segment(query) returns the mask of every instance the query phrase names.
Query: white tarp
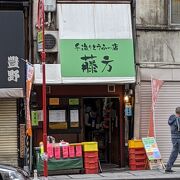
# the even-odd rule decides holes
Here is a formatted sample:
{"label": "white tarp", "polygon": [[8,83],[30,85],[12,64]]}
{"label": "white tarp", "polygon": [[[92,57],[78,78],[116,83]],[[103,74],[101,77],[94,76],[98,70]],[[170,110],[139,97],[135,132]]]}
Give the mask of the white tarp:
{"label": "white tarp", "polygon": [[[61,71],[60,64],[46,64],[46,83],[49,84],[61,84],[62,82],[61,78],[61,74],[60,69]],[[34,84],[42,84],[42,65],[40,64],[34,64],[35,71],[34,78]]]}
{"label": "white tarp", "polygon": [[130,4],[58,4],[57,9],[58,13],[59,25],[59,35],[60,39],[132,39],[132,30],[131,15],[131,11]]}

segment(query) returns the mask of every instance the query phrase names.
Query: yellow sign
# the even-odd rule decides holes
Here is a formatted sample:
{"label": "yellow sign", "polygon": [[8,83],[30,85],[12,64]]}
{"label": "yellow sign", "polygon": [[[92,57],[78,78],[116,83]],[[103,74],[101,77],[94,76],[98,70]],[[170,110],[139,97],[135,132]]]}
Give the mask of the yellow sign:
{"label": "yellow sign", "polygon": [[38,34],[38,43],[41,43],[43,40],[43,35],[42,31],[39,31]]}
{"label": "yellow sign", "polygon": [[78,127],[79,127],[79,123],[77,122],[71,122],[71,127],[75,128]]}
{"label": "yellow sign", "polygon": [[49,101],[49,105],[59,105],[59,98],[50,98]]}
{"label": "yellow sign", "polygon": [[53,123],[51,123],[53,122],[49,123],[49,128],[52,129],[67,129],[67,122],[62,122],[58,123],[60,122],[56,123],[57,122]]}

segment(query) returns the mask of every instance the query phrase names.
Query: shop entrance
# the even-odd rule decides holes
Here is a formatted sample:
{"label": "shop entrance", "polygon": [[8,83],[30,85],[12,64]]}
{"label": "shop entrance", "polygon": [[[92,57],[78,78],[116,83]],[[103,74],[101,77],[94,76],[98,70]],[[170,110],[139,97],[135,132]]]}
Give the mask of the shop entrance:
{"label": "shop entrance", "polygon": [[102,98],[96,97],[98,98],[92,97],[94,98],[83,98],[84,112],[83,111],[84,117],[84,137],[85,141],[97,141],[98,143],[99,155],[100,162],[104,164],[119,164],[120,144],[120,131],[119,126],[120,128],[119,113],[120,105],[119,98],[101,97]]}

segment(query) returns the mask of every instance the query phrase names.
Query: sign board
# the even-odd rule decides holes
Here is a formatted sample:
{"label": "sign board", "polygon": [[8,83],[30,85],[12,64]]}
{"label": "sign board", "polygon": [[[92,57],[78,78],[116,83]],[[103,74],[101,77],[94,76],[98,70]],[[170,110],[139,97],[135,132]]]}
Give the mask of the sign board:
{"label": "sign board", "polygon": [[133,48],[133,43],[132,39],[60,39],[60,51],[61,67],[62,77],[120,77],[135,77],[134,59]]}
{"label": "sign board", "polygon": [[79,99],[75,98],[71,98],[73,99],[69,99],[69,105],[79,105]]}
{"label": "sign board", "polygon": [[24,16],[23,11],[0,11],[0,22],[1,26],[0,31],[0,40],[1,38],[0,45],[0,63],[1,61],[0,70],[1,74],[0,83],[0,88],[21,88],[25,89],[25,80],[26,74],[25,76],[26,63],[21,59],[24,58],[24,51],[25,47],[24,42]]}
{"label": "sign board", "polygon": [[132,106],[130,104],[126,104],[125,107],[125,116],[129,117],[132,116]]}
{"label": "sign board", "polygon": [[148,160],[152,161],[150,160],[156,160],[161,159],[161,155],[155,139],[154,137],[148,137],[146,138],[142,138],[142,139],[144,146],[148,159]]}
{"label": "sign board", "polygon": [[38,116],[38,111],[31,111],[32,127],[33,126],[38,126],[38,121],[39,123]]}
{"label": "sign board", "polygon": [[59,105],[60,104],[59,99],[60,98],[49,98],[49,105]]}
{"label": "sign board", "polygon": [[38,30],[37,36],[38,48],[38,52],[42,51],[43,45],[43,33],[41,29],[39,32]]}

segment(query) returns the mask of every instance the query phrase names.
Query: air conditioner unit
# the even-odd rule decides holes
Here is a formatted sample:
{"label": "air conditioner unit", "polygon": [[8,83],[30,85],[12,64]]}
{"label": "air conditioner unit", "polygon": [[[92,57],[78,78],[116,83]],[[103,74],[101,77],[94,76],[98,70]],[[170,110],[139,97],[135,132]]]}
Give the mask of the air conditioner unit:
{"label": "air conditioner unit", "polygon": [[[58,31],[45,31],[44,36],[45,34],[45,52],[49,53],[58,52]],[[42,51],[42,46],[40,47],[39,45],[38,48],[38,52],[41,52]]]}

